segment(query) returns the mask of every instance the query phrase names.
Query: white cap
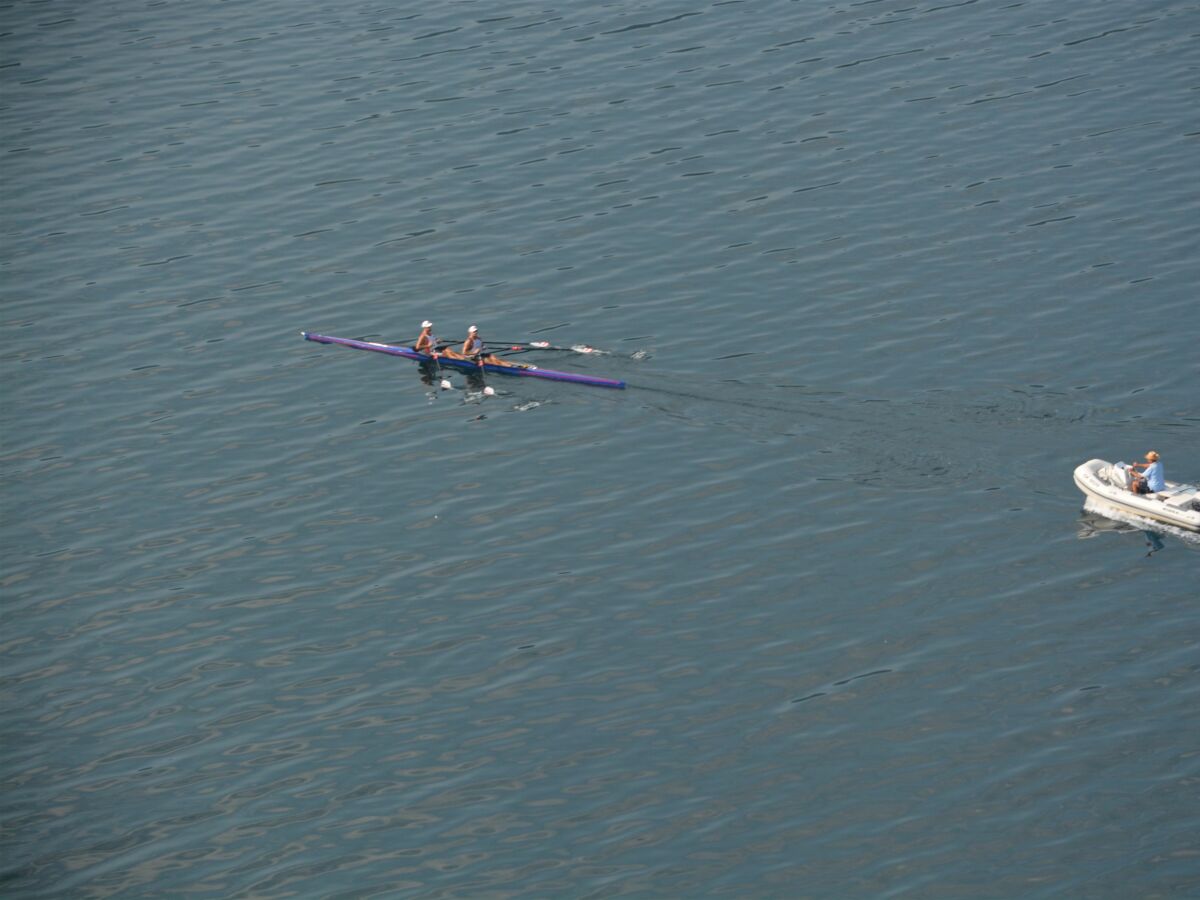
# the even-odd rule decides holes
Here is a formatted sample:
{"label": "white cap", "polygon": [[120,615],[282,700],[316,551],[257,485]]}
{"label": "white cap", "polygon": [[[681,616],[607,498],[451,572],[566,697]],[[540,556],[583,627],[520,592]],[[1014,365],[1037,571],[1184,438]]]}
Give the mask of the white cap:
{"label": "white cap", "polygon": [[468,333],[475,333],[478,331],[477,326],[473,325],[471,325],[468,329]]}
{"label": "white cap", "polygon": [[431,328],[433,324],[431,321],[426,320],[422,322],[421,328]]}

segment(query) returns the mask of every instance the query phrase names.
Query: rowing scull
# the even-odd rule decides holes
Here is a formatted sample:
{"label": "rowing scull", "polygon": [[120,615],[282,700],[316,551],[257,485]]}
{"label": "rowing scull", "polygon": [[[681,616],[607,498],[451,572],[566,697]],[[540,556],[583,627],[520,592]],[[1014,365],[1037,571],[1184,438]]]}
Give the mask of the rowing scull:
{"label": "rowing scull", "polygon": [[435,362],[440,365],[467,370],[490,372],[518,376],[531,377],[618,389],[623,389],[627,386],[623,381],[582,374],[557,371],[526,364],[512,362],[494,363],[485,361],[482,365],[471,360],[444,356],[434,357],[416,351],[409,347],[325,335],[307,332],[301,332],[304,339],[325,344],[335,344],[361,350],[384,353],[420,362]]}

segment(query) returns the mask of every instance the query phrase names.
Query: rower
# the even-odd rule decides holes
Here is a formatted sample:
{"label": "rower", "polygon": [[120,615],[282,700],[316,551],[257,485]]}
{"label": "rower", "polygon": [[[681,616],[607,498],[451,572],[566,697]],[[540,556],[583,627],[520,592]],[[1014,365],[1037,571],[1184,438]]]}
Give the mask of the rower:
{"label": "rower", "polygon": [[437,340],[432,334],[433,323],[428,320],[424,320],[421,326],[422,329],[413,347],[415,351],[433,356],[437,355]]}
{"label": "rower", "polygon": [[459,351],[446,350],[446,355],[461,359],[468,359],[476,362],[481,366],[485,363],[503,365],[507,363],[486,352],[477,327],[471,324],[468,329],[468,334]]}
{"label": "rower", "polygon": [[461,353],[463,357],[474,359],[480,362],[484,352],[484,348],[476,325],[471,325],[468,329],[468,335],[462,346]]}

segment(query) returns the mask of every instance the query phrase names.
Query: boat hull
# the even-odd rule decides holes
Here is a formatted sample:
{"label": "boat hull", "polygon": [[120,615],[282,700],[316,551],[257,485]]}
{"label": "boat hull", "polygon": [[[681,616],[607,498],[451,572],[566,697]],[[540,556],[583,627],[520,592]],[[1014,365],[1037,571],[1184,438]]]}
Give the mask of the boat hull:
{"label": "boat hull", "polygon": [[534,366],[514,363],[501,365],[486,362],[481,365],[471,360],[440,356],[436,360],[430,355],[418,352],[409,347],[338,337],[306,332],[301,332],[304,339],[321,343],[338,345],[396,356],[420,362],[435,363],[442,367],[449,367],[469,371],[478,371],[523,377],[528,377],[624,390],[627,384],[623,381],[575,373],[562,372]]}
{"label": "boat hull", "polygon": [[1200,509],[1195,508],[1200,501],[1200,493],[1195,485],[1167,482],[1166,491],[1148,494],[1135,494],[1112,477],[1113,467],[1106,460],[1093,459],[1077,467],[1074,472],[1074,482],[1084,494],[1102,506],[1107,506],[1128,514],[1174,526],[1192,532],[1200,533]]}

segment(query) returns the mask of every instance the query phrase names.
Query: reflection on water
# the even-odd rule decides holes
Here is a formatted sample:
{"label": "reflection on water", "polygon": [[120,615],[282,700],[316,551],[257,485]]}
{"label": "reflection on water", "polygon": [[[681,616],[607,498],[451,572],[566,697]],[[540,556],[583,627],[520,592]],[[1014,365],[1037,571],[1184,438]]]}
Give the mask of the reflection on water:
{"label": "reflection on water", "polygon": [[1160,550],[1165,546],[1161,535],[1154,531],[1146,530],[1142,532],[1147,537],[1147,545],[1151,548],[1147,555],[1148,556]]}
{"label": "reflection on water", "polygon": [[1096,537],[1104,533],[1128,533],[1139,530],[1129,523],[1110,518],[1097,512],[1086,509],[1080,512],[1077,535],[1079,539],[1088,539]]}
{"label": "reflection on water", "polygon": [[419,376],[421,383],[429,387],[435,387],[440,380],[440,373],[439,368],[435,362],[427,361],[419,361],[418,366]]}
{"label": "reflection on water", "polygon": [[[426,388],[425,395],[429,403],[433,403],[443,392],[454,392],[464,404],[479,404],[489,397],[495,397],[497,392],[487,383],[487,379],[483,370],[455,370],[454,374],[461,374],[465,381],[460,394],[452,379],[452,371],[442,369],[435,361],[419,361],[418,366],[419,382]],[[482,414],[475,419],[485,418]]]}
{"label": "reflection on water", "polygon": [[1146,538],[1146,545],[1149,549],[1146,555],[1150,556],[1164,549],[1166,535],[1156,530],[1140,527],[1130,522],[1110,518],[1097,512],[1085,509],[1080,515],[1077,536],[1081,540],[1094,538],[1106,533],[1134,533],[1139,532]]}
{"label": "reflection on water", "polygon": [[464,375],[466,382],[466,389],[468,393],[482,396],[485,390],[488,386],[484,374],[482,370],[465,370]]}

